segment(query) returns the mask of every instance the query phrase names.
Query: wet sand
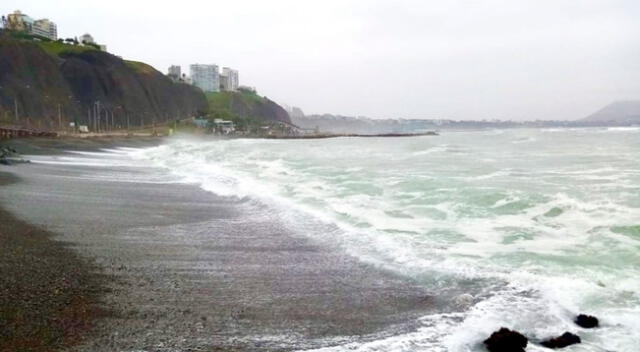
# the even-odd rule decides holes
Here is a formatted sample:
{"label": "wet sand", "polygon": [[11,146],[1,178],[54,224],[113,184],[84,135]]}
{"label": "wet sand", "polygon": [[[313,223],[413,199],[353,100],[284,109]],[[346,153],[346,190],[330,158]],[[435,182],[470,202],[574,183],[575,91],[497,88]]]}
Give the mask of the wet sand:
{"label": "wet sand", "polygon": [[[293,232],[267,208],[262,209],[252,199],[227,199],[208,193],[193,185],[153,181],[144,171],[126,166],[97,167],[70,165],[33,164],[4,168],[19,177],[22,181],[3,186],[0,193],[0,204],[20,219],[55,233],[55,239],[71,246],[76,254],[95,262],[104,276],[112,278],[106,283],[109,291],[101,297],[101,307],[114,313],[100,318],[90,335],[72,351],[130,351],[293,350],[326,346],[348,341],[367,340],[413,330],[416,317],[436,311],[442,304],[417,283],[358,261],[336,247],[316,242],[303,234]],[[90,145],[67,143],[52,145],[41,141],[37,148],[41,154],[56,153],[69,149],[94,150],[123,143],[119,141],[94,142]],[[247,208],[260,209],[258,213],[247,214]]]}

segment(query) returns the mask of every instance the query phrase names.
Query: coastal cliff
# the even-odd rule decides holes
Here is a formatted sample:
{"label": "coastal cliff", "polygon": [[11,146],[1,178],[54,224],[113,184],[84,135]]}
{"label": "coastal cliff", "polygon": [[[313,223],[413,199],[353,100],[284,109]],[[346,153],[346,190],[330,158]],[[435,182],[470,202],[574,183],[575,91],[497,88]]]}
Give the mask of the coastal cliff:
{"label": "coastal cliff", "polygon": [[[3,34],[0,38],[0,120],[5,123],[25,125],[40,128],[58,128],[60,123],[76,122],[90,125],[89,113],[94,114],[98,106],[102,120],[111,119],[114,126],[138,126],[191,116],[207,110],[207,101],[203,92],[192,86],[174,82],[150,66],[140,62],[126,61],[114,55],[87,47],[69,45],[56,42],[36,42],[16,39]],[[15,114],[17,106],[17,119]]]}
{"label": "coastal cliff", "polygon": [[240,125],[247,123],[255,122],[264,123],[275,123],[279,122],[291,125],[292,123],[289,115],[285,109],[268,98],[260,96],[255,92],[248,90],[242,89],[236,92],[231,92],[227,91],[223,92],[207,93],[210,115],[220,118],[229,119]]}

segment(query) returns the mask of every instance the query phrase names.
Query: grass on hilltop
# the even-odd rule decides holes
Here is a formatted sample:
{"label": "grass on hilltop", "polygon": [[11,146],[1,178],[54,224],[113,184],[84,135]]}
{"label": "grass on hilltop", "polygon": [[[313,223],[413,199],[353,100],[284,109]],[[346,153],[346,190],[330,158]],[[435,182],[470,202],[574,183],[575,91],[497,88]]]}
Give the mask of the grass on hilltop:
{"label": "grass on hilltop", "polygon": [[225,91],[219,92],[211,92],[205,93],[208,101],[210,109],[217,110],[222,110],[224,109],[231,110],[232,103],[234,103],[238,100],[243,104],[260,104],[266,102],[265,98],[258,95],[257,93],[244,90],[240,90],[242,91],[234,92]]}
{"label": "grass on hilltop", "polygon": [[151,66],[147,64],[140,62],[136,61],[124,60],[125,64],[130,68],[132,69],[137,73],[147,75],[155,74],[157,71]]}
{"label": "grass on hilltop", "polygon": [[35,41],[34,43],[41,47],[44,51],[51,55],[58,56],[62,54],[69,53],[81,53],[91,51],[100,51],[92,47],[77,45],[71,45],[56,41]]}
{"label": "grass on hilltop", "polygon": [[100,51],[95,46],[87,45],[70,44],[60,40],[55,41],[45,37],[37,35],[16,31],[3,31],[2,33],[13,39],[31,42],[43,49],[48,54],[56,57],[66,53],[80,53],[90,51]]}

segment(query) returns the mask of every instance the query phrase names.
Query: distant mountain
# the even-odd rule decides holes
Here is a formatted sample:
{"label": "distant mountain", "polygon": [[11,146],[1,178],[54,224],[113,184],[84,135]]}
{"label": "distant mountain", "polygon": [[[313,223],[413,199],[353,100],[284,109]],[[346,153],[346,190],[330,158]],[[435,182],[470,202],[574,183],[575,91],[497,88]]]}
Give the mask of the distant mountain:
{"label": "distant mountain", "polygon": [[640,123],[640,100],[632,100],[630,101],[619,101],[612,103],[583,119],[580,121],[591,122],[596,122],[600,123],[611,122],[618,124],[633,123]]}

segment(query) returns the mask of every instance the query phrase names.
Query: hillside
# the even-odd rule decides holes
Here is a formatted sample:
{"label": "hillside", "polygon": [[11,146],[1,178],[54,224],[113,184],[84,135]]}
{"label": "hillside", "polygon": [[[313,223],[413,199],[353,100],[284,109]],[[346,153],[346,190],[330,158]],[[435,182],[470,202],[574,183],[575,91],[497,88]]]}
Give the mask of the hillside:
{"label": "hillside", "polygon": [[620,101],[612,103],[583,119],[581,121],[602,123],[611,122],[618,124],[635,123],[640,123],[640,100]]}
{"label": "hillside", "polygon": [[209,116],[213,118],[219,118],[233,120],[239,126],[257,125],[256,124],[281,122],[289,125],[292,123],[288,113],[281,106],[265,97],[260,96],[254,92],[243,90],[236,92],[223,92],[207,93],[207,99],[209,106]]}
{"label": "hillside", "polygon": [[[126,126],[128,119],[132,126],[146,125],[171,119],[190,116],[207,109],[207,103],[204,94],[197,88],[184,84],[175,83],[161,73],[146,64],[124,60],[116,56],[91,48],[54,42],[42,42],[16,39],[3,34],[0,38],[0,120],[4,123],[18,124],[41,128],[58,128],[58,112],[64,125],[72,121],[90,125],[88,117],[89,111],[95,111],[96,106],[100,106],[100,116],[104,121],[112,116],[115,125]],[[15,116],[16,104],[18,108],[18,120]]]}

